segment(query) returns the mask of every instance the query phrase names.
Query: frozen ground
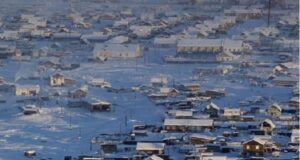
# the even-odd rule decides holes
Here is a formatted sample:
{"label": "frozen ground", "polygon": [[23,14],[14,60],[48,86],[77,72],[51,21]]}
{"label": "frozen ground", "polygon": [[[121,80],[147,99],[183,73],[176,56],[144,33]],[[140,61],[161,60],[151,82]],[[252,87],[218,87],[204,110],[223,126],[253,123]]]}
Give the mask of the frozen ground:
{"label": "frozen ground", "polygon": [[[155,106],[144,94],[132,92],[124,93],[122,92],[118,93],[108,92],[107,90],[93,87],[89,87],[89,91],[88,96],[105,100],[113,104],[113,112],[96,112],[92,113],[83,108],[73,108],[63,107],[64,117],[61,116],[61,106],[65,106],[67,100],[66,96],[48,101],[42,104],[41,113],[29,116],[24,116],[21,112],[19,108],[21,104],[16,103],[16,97],[11,94],[6,94],[0,95],[0,99],[8,101],[0,105],[0,160],[24,159],[23,152],[30,149],[37,150],[38,155],[35,159],[63,159],[63,156],[68,155],[76,156],[77,155],[97,153],[98,148],[90,149],[90,138],[102,133],[125,133],[129,131],[134,124],[153,124],[161,127],[164,116],[166,110],[161,106]],[[91,63],[86,61],[86,57],[91,55],[90,51],[82,51],[82,53],[75,53],[78,57],[68,57],[68,59],[75,63],[80,63],[80,68],[70,71],[54,70],[50,69],[43,73],[44,78],[55,73],[62,73],[67,78],[76,80],[77,87],[85,84],[87,80],[94,78],[103,78],[112,84],[113,88],[124,88],[128,89],[137,85],[149,85],[151,77],[159,75],[166,75],[169,79],[169,87],[174,83],[196,82],[201,85],[201,89],[225,88],[228,94],[225,98],[211,100],[222,108],[227,107],[239,107],[238,102],[253,96],[263,96],[268,98],[270,103],[274,101],[285,102],[289,99],[292,88],[269,86],[264,88],[252,86],[248,78],[241,78],[235,79],[234,77],[217,75],[209,77],[201,77],[196,79],[193,70],[200,67],[216,67],[218,64],[168,64],[163,62],[162,57],[166,55],[175,55],[175,49],[158,49],[150,48],[150,50],[144,53],[144,57],[136,60],[110,60],[102,64],[98,63]],[[34,59],[30,62],[17,62],[9,60],[1,61],[4,66],[0,68],[0,74],[7,82],[22,84],[41,84],[43,94],[53,89],[47,86],[47,80],[35,80],[31,81],[19,79],[23,76],[26,77],[37,73],[39,59]],[[67,1],[59,0],[48,1],[40,0],[31,1],[45,8],[36,8],[38,13],[46,16],[55,10],[61,12],[67,11],[68,5]],[[235,27],[229,31],[227,37],[237,34],[252,27],[264,25],[263,20],[251,21]],[[6,11],[1,11],[6,13],[13,12],[28,5],[29,1],[9,0],[1,0],[0,5],[4,8],[10,8],[7,6],[18,4],[14,10]],[[68,88],[58,88],[55,90],[63,90],[64,94],[75,87]],[[47,46],[49,42],[39,42],[38,46]],[[150,2],[144,5],[156,5],[157,1]],[[128,115],[128,126],[125,125],[125,115]],[[202,109],[206,103],[199,105],[197,109]],[[181,159],[180,155],[175,155],[176,159]],[[133,4],[128,1],[123,4]],[[79,1],[76,7],[80,7]],[[261,71],[257,70],[254,72],[258,73]],[[288,141],[283,138],[282,141]],[[58,105],[56,101],[60,102]]]}

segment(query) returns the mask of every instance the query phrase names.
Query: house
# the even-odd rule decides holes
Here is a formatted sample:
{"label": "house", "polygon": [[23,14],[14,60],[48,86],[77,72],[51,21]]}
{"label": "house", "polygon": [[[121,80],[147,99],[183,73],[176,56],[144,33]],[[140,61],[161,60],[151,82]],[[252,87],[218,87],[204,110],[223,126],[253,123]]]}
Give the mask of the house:
{"label": "house", "polygon": [[223,88],[217,88],[215,89],[210,89],[205,91],[205,96],[212,97],[221,97],[226,95],[225,89]]}
{"label": "house", "polygon": [[218,116],[220,109],[217,105],[212,102],[205,107],[203,112],[210,115],[210,117],[218,117]]}
{"label": "house", "polygon": [[271,116],[277,118],[279,118],[281,115],[282,110],[281,106],[280,106],[276,103],[272,104],[267,110],[267,113]]}
{"label": "house", "polygon": [[160,87],[160,92],[158,93],[160,93],[167,96],[178,96],[179,95],[179,91],[178,90],[174,88],[162,87],[161,89]]}
{"label": "house", "polygon": [[197,134],[194,134],[190,135],[190,140],[193,145],[202,144],[206,144],[213,143],[216,139],[215,137],[207,136],[208,135]]}
{"label": "house", "polygon": [[241,52],[250,49],[250,46],[242,41],[238,40],[222,39],[180,39],[177,44],[177,52],[180,53],[187,53],[191,52],[198,53],[204,52],[209,53],[217,53],[223,51],[221,50],[232,52]]}
{"label": "house", "polygon": [[235,119],[240,118],[241,114],[241,112],[240,108],[224,108],[224,112],[223,116],[228,119]]}
{"label": "house", "polygon": [[49,77],[49,86],[54,87],[59,86],[63,86],[65,83],[65,79],[63,75],[56,73],[58,74],[55,74]]}
{"label": "house", "polygon": [[290,105],[288,106],[299,107],[300,105],[299,97],[294,97],[290,99],[288,103]]}
{"label": "house", "polygon": [[177,110],[176,110],[174,115],[176,119],[189,119],[193,118],[193,112],[191,111]]}
{"label": "house", "polygon": [[86,97],[87,93],[88,92],[83,89],[80,88],[69,92],[68,96],[72,98],[82,98]]}
{"label": "house", "polygon": [[265,146],[266,142],[265,141],[258,138],[254,138],[252,139],[247,141],[242,144],[243,146],[243,150],[242,154],[247,157],[250,156],[263,156],[264,154]]}
{"label": "house", "polygon": [[34,96],[40,93],[40,86],[38,85],[16,85],[15,90],[15,95],[18,96]]}
{"label": "house", "polygon": [[228,51],[224,51],[220,52],[217,56],[216,59],[218,62],[233,61],[239,59],[239,56],[234,55],[232,52]]}
{"label": "house", "polygon": [[189,131],[194,132],[202,131],[206,129],[210,129],[209,130],[213,128],[213,120],[211,119],[165,119],[164,122],[164,128],[166,131],[173,132],[185,132]]}
{"label": "house", "polygon": [[104,88],[110,88],[111,86],[111,84],[103,79],[104,78],[96,78],[94,79],[93,79],[90,81],[88,83],[93,86]]}
{"label": "house", "polygon": [[194,83],[187,83],[183,84],[183,89],[186,91],[196,92],[200,91],[200,84]]}
{"label": "house", "polygon": [[290,139],[291,137],[291,143],[299,144],[300,139],[299,136],[299,129],[293,129],[291,135]]}
{"label": "house", "polygon": [[116,58],[136,58],[141,57],[141,52],[140,45],[138,44],[124,44],[106,43],[96,43],[94,47],[93,54],[95,59],[99,59]]}
{"label": "house", "polygon": [[163,143],[158,143],[142,142],[138,142],[136,148],[136,150],[137,154],[141,154],[145,153],[149,155],[156,154],[164,154],[165,150],[165,144]]}
{"label": "house", "polygon": [[104,101],[101,101],[99,100],[89,103],[90,104],[89,107],[91,111],[110,111],[112,110],[111,103]]}
{"label": "house", "polygon": [[262,130],[266,132],[267,133],[272,133],[272,132],[275,128],[276,127],[274,123],[269,119],[266,119],[260,123],[259,124],[260,130]]}
{"label": "house", "polygon": [[101,145],[101,150],[105,153],[113,153],[117,151],[117,143],[113,142],[103,142]]}

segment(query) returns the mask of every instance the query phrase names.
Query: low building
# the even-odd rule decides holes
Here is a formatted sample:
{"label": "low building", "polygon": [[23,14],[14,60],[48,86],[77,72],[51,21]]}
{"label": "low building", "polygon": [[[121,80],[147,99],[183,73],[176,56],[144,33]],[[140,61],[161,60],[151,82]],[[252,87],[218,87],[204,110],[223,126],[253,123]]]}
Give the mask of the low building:
{"label": "low building", "polygon": [[68,94],[69,97],[74,98],[82,98],[86,97],[87,93],[88,92],[82,89],[75,89],[77,90],[70,91]]}
{"label": "low building", "polygon": [[239,59],[239,56],[233,54],[232,52],[228,51],[223,51],[221,52],[217,55],[216,60],[219,62],[233,61]]}
{"label": "low building", "polygon": [[204,52],[209,53],[218,53],[222,51],[222,50],[232,52],[242,52],[251,48],[250,47],[248,44],[242,43],[244,42],[239,40],[221,39],[182,39],[178,41],[177,46],[177,52],[180,53],[187,53],[191,52],[198,53]]}
{"label": "low building", "polygon": [[116,58],[136,58],[141,57],[141,52],[140,45],[136,44],[123,44],[105,43],[96,43],[94,47],[93,54],[95,59],[99,59]]}
{"label": "low building", "polygon": [[156,154],[164,154],[165,150],[165,144],[163,143],[158,143],[142,142],[138,142],[136,148],[136,150],[137,154],[141,154],[145,153],[149,155]]}
{"label": "low building", "polygon": [[196,144],[206,144],[213,143],[216,139],[215,137],[207,136],[208,135],[196,134],[192,134],[190,137],[190,139],[191,143],[195,145]]}
{"label": "low building", "polygon": [[203,112],[210,115],[210,117],[218,117],[218,116],[220,109],[217,105],[211,102],[211,103],[206,106]]}
{"label": "low building", "polygon": [[185,132],[189,131],[194,132],[202,131],[206,129],[212,129],[213,127],[213,120],[211,119],[165,119],[164,124],[164,128],[166,131],[175,132]]}
{"label": "low building", "polygon": [[174,88],[162,87],[161,89],[160,87],[160,92],[158,93],[168,96],[178,96],[179,95],[179,91],[178,90]]}
{"label": "low building", "polygon": [[275,128],[276,127],[274,123],[269,119],[266,119],[259,124],[260,129],[266,132],[267,133],[272,133],[272,132]]}
{"label": "low building", "polygon": [[193,117],[193,113],[194,112],[190,111],[176,110],[174,115],[176,119],[192,119]]}
{"label": "low building", "polygon": [[200,84],[194,83],[187,83],[183,84],[183,89],[186,91],[195,92],[200,91]]}
{"label": "low building", "polygon": [[243,145],[243,150],[242,154],[245,156],[263,156],[264,154],[265,145],[265,141],[262,140],[257,138],[254,138],[250,140],[245,142],[241,145]]}
{"label": "low building", "polygon": [[40,93],[40,86],[38,85],[16,85],[15,90],[15,95],[18,96],[34,96]]}
{"label": "low building", "polygon": [[289,106],[298,107],[300,106],[300,104],[299,97],[294,97],[290,99],[288,103],[289,103]]}
{"label": "low building", "polygon": [[293,129],[291,135],[290,139],[291,137],[291,143],[294,143],[299,144],[300,139],[299,136],[299,129]]}
{"label": "low building", "polygon": [[225,107],[223,116],[226,118],[231,119],[235,119],[240,118],[241,114],[241,112],[240,108],[226,108]]}
{"label": "low building", "polygon": [[59,86],[63,86],[65,83],[65,79],[63,75],[56,73],[58,74],[55,74],[49,77],[49,86],[54,87]]}

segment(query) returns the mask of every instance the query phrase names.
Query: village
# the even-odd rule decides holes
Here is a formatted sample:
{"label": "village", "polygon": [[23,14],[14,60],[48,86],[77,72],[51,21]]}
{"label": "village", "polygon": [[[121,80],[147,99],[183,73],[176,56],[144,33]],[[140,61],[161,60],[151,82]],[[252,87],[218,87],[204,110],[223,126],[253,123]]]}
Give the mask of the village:
{"label": "village", "polygon": [[0,160],[24,159],[47,160],[230,160],[299,160],[299,0],[293,0],[86,0],[1,0],[0,9]]}

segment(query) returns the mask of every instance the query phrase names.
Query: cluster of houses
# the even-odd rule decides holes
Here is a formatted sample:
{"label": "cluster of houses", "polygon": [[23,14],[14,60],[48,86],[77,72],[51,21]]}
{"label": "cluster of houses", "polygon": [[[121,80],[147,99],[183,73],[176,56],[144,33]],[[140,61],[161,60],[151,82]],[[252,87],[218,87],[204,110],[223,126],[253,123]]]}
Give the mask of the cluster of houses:
{"label": "cluster of houses", "polygon": [[[219,160],[248,159],[254,160],[275,159],[299,159],[299,57],[298,52],[299,16],[293,13],[293,0],[273,2],[276,9],[266,12],[269,8],[267,3],[261,1],[239,0],[232,1],[226,0],[208,0],[194,1],[170,0],[175,6],[154,1],[147,5],[136,6],[110,5],[119,4],[118,0],[110,2],[104,1],[86,2],[90,7],[82,7],[83,2],[69,2],[70,11],[65,14],[57,12],[47,15],[20,13],[0,21],[0,73],[3,74],[0,80],[0,103],[15,103],[23,117],[42,115],[52,108],[46,105],[54,105],[76,112],[88,112],[92,119],[100,120],[111,116],[112,121],[116,119],[126,126],[124,130],[120,127],[120,133],[101,133],[102,125],[99,126],[99,133],[89,133],[91,141],[82,143],[90,143],[90,152],[80,155],[63,155],[65,160],[103,160],[109,159],[164,160],[178,159],[193,160]],[[123,98],[125,102],[135,101],[130,94],[142,96],[153,111],[162,110],[159,118],[154,120],[158,123],[144,121],[128,120],[127,113],[123,112],[129,106],[114,101],[118,96]],[[134,77],[124,68],[124,75],[115,70],[116,66],[122,63],[134,64],[136,68],[126,68],[131,71],[135,70],[140,77]],[[41,153],[30,150],[23,154],[27,157],[36,157]],[[27,76],[25,69],[28,64],[35,64]],[[17,73],[11,73],[5,68],[12,64]],[[176,66],[187,67],[184,73],[176,70]],[[143,84],[132,84],[131,80],[135,82],[141,80]],[[171,66],[174,67],[172,71],[163,69]],[[125,120],[121,117],[112,117],[118,115],[125,116]],[[143,70],[141,77],[137,70]],[[149,57],[150,65],[145,65]],[[98,124],[97,120],[88,122]],[[94,70],[103,72],[89,73]],[[249,96],[255,91],[256,96]],[[246,99],[239,99],[246,94]],[[272,95],[283,95],[276,98]],[[105,76],[111,76],[108,81]],[[247,94],[242,90],[247,88]],[[81,6],[80,10],[73,9]],[[121,88],[114,84],[121,84]]]}

